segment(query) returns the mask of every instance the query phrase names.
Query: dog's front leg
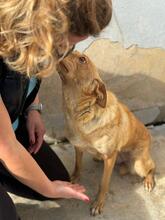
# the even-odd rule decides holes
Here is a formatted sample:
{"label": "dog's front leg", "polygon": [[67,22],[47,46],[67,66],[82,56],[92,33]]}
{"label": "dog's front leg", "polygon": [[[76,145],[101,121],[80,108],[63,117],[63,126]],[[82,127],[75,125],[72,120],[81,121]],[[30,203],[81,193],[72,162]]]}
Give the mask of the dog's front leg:
{"label": "dog's front leg", "polygon": [[101,213],[103,209],[104,204],[106,195],[108,191],[110,179],[114,166],[117,156],[117,152],[115,151],[110,158],[105,158],[104,161],[104,170],[101,183],[99,190],[98,195],[96,199],[91,208],[91,215],[96,216],[94,215],[101,214]]}
{"label": "dog's front leg", "polygon": [[75,147],[75,165],[73,174],[71,176],[71,181],[74,183],[78,181],[79,181],[80,177],[80,173],[82,165],[82,161],[83,153],[78,147]]}

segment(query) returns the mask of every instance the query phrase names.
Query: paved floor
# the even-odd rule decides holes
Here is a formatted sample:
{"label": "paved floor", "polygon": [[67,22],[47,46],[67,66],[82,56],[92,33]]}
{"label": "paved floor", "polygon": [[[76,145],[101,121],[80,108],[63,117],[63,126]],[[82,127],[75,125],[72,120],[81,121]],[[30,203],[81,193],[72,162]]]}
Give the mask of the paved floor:
{"label": "paved floor", "polygon": [[[165,220],[165,126],[163,125],[149,129],[153,136],[153,143],[152,154],[157,166],[156,175],[156,186],[153,192],[149,193],[144,191],[141,181],[138,177],[129,175],[123,177],[119,176],[117,169],[114,170],[110,188],[103,214],[95,217],[91,217],[89,214],[89,205],[77,200],[59,200],[57,202],[40,202],[27,200],[14,196],[13,197],[22,220],[91,220],[92,218],[97,220]],[[82,175],[81,183],[85,185],[89,196],[93,199],[97,190],[101,175],[103,166],[103,164],[98,162],[93,161],[90,155],[86,154],[84,158],[84,168]],[[57,145],[53,145],[53,149],[57,152],[70,172],[73,168],[74,152],[72,147],[68,145],[59,146]]]}

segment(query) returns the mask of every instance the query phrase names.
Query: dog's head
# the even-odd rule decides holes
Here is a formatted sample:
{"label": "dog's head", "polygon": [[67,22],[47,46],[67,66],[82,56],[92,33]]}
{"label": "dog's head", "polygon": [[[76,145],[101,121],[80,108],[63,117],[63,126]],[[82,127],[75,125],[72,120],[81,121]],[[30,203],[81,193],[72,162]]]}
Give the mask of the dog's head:
{"label": "dog's head", "polygon": [[76,51],[71,53],[58,64],[57,69],[61,79],[62,79],[63,87],[68,87],[70,91],[72,89],[72,93],[85,95],[93,97],[95,97],[96,101],[96,103],[100,106],[104,108],[106,106],[107,96],[106,89],[104,84],[99,76],[99,74],[95,66],[89,58],[85,55]]}

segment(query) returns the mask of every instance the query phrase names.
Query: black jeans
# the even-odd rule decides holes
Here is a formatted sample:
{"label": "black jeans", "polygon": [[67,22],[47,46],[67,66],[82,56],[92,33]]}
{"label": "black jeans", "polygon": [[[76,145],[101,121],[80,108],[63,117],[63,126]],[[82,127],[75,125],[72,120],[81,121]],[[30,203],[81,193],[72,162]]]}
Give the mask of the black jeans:
{"label": "black jeans", "polygon": [[[0,195],[4,195],[0,197],[0,220],[14,220],[18,219],[14,205],[11,199],[6,192],[7,191],[26,198],[38,200],[48,200],[49,198],[44,197],[27,186],[23,184],[13,177],[4,166],[0,163]],[[59,158],[47,143],[43,142],[42,146],[37,154],[32,156],[50,180],[57,180],[70,181],[69,175],[66,169]],[[25,123],[23,120],[20,127],[17,129],[16,134],[17,138],[22,145],[26,148],[30,145],[29,144],[28,135],[25,127]],[[10,218],[9,217],[9,213],[11,213]]]}

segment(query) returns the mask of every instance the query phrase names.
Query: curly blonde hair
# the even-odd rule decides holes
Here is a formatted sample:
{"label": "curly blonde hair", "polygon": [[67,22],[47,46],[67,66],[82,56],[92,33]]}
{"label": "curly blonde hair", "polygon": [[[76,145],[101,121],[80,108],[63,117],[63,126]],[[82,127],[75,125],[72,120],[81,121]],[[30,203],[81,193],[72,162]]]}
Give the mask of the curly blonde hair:
{"label": "curly blonde hair", "polygon": [[56,65],[59,57],[57,52],[61,46],[67,51],[68,49],[68,32],[79,35],[85,35],[87,34],[94,35],[98,33],[107,25],[111,18],[111,0],[100,1],[102,0],[0,0],[0,55],[9,66],[16,71],[23,73],[29,76],[32,75],[43,77],[48,75],[55,71]]}
{"label": "curly blonde hair", "polygon": [[60,44],[60,41],[64,41],[64,37],[68,31],[68,24],[67,19],[63,12],[67,1],[65,0],[49,0],[51,1],[43,0],[0,0],[0,56],[2,56],[7,64],[15,70],[22,73],[26,73],[27,75],[34,74],[38,74],[42,76],[46,75],[54,70],[57,59],[55,52],[55,48]]}

